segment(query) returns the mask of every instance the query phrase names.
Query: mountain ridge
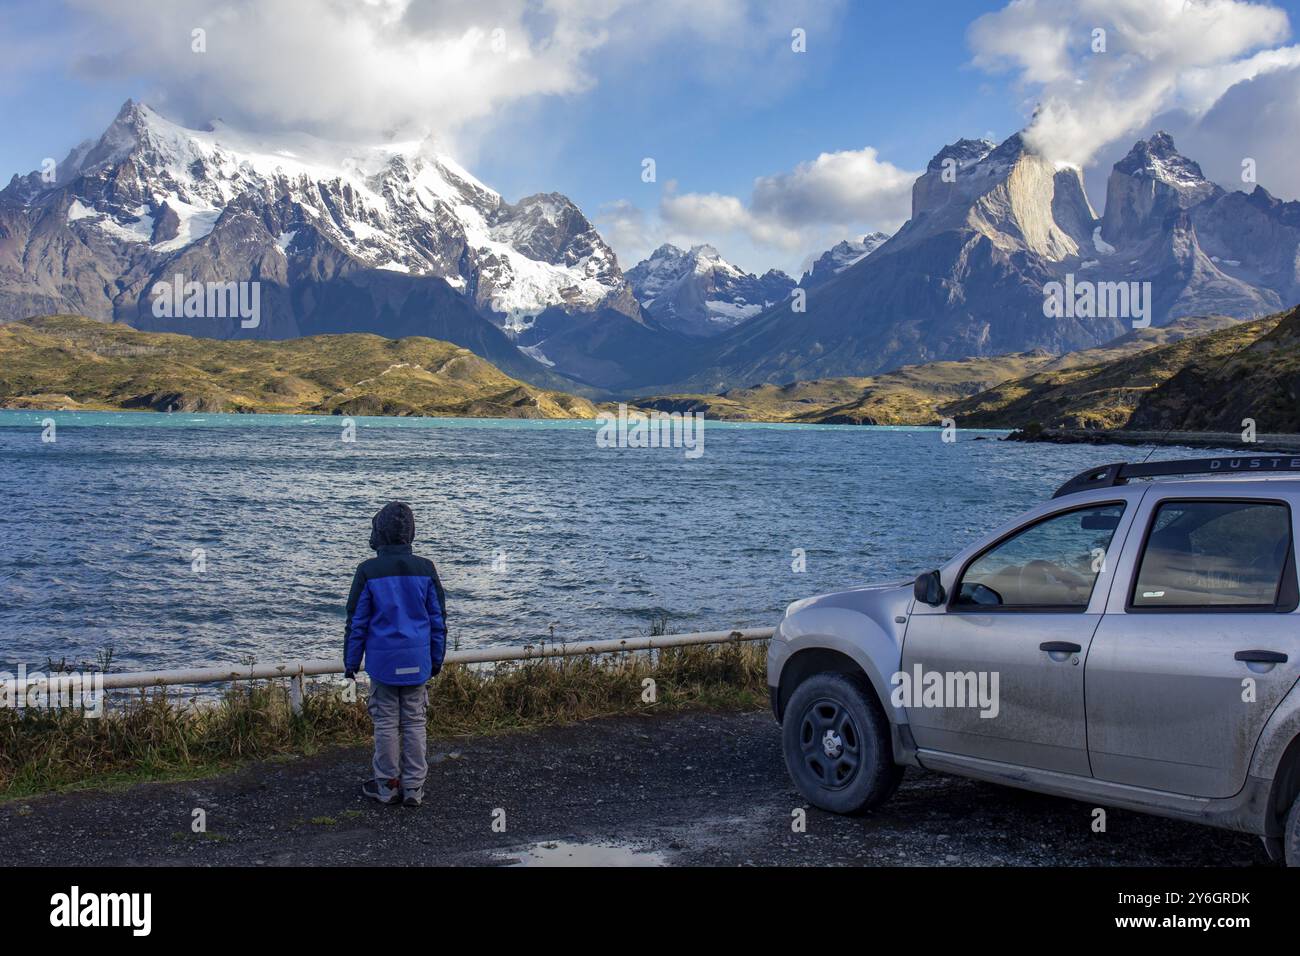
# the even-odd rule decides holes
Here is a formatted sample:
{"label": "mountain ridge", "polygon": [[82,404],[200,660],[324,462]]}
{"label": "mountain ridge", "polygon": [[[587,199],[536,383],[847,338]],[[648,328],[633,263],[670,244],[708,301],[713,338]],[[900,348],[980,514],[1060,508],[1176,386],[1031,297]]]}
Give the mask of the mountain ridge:
{"label": "mountain ridge", "polygon": [[[425,334],[469,348],[515,375],[544,385],[570,387],[575,383],[515,347],[512,337],[537,314],[556,309],[633,324],[645,322],[611,251],[574,204],[556,194],[541,194],[508,203],[426,142],[347,148],[301,135],[267,145],[218,123],[206,132],[179,127],[148,107],[129,100],[94,146],[73,149],[50,184],[34,176],[16,177],[0,195],[0,314],[9,319],[66,310],[151,330],[234,338],[292,338],[315,333],[366,331],[395,336]],[[261,315],[255,326],[155,315],[150,293],[176,275],[195,282],[259,283]]]}
{"label": "mountain ridge", "polygon": [[[593,224],[562,193],[537,193],[510,204],[427,141],[356,147],[289,133],[270,142],[214,122],[207,130],[188,130],[129,100],[103,134],[72,149],[48,182],[38,173],[14,178],[0,194],[0,322],[49,312],[75,312],[148,330],[227,338],[282,339],[324,333],[368,332],[393,337],[424,335],[467,347],[514,377],[547,388],[601,397],[662,392],[714,393],[744,383],[874,375],[902,366],[1040,350],[1058,355],[1098,346],[1139,325],[1213,313],[1247,320],[1300,300],[1300,202],[1282,202],[1258,185],[1250,194],[1212,184],[1165,132],[1140,141],[1113,167],[1104,211],[1093,209],[1077,167],[1046,160],[1017,133],[1002,142],[963,139],[941,147],[912,186],[912,217],[895,233],[845,241],[822,253],[798,282],[772,269],[760,277],[738,270],[707,245],[684,251],[666,245],[625,273]],[[261,315],[251,323],[157,311],[157,292],[180,276],[183,283],[258,285]],[[1068,279],[1071,286],[1124,286],[1119,307],[1047,315],[1044,291]]]}
{"label": "mountain ridge", "polygon": [[[1280,203],[1265,193],[1228,192],[1203,180],[1195,163],[1178,154],[1168,134],[1158,132],[1115,165],[1107,205],[1117,225],[1110,233],[1089,202],[1078,167],[1050,162],[1028,148],[1019,133],[995,146],[988,141],[961,140],[939,151],[913,186],[913,216],[869,256],[818,287],[809,288],[804,312],[778,306],[717,337],[714,352],[666,390],[721,389],[734,382],[777,381],[874,374],[901,365],[1001,354],[1039,348],[1058,354],[1094,347],[1117,336],[1143,319],[1159,326],[1182,317],[1213,313],[1246,320],[1300,300],[1300,203]],[[1069,275],[1080,284],[1123,283],[1149,295],[1145,315],[1068,315],[1050,319],[1044,315],[1045,289]],[[1158,179],[1163,190],[1152,203],[1136,206],[1131,198]]]}

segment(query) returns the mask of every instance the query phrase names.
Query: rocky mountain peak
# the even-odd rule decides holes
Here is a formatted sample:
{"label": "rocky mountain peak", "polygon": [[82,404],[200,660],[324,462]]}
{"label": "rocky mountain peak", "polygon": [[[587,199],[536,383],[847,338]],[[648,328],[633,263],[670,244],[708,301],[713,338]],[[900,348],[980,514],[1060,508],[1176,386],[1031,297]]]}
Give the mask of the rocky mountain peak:
{"label": "rocky mountain peak", "polygon": [[951,144],[946,145],[927,163],[927,170],[943,170],[946,160],[954,159],[959,167],[968,166],[981,160],[996,148],[997,144],[990,140],[962,138]]}
{"label": "rocky mountain peak", "polygon": [[994,164],[1014,164],[1023,155],[1027,153],[1037,155],[1028,145],[1022,132],[1017,131],[988,153],[982,161]]}
{"label": "rocky mountain peak", "polygon": [[865,235],[857,239],[849,239],[843,240],[821,254],[804,273],[800,280],[799,285],[804,288],[812,288],[825,282],[866,258],[887,241],[890,237],[885,233],[877,231]]}
{"label": "rocky mountain peak", "polygon": [[698,244],[685,251],[671,244],[663,244],[648,258],[627,271],[626,276],[640,305],[665,326],[697,337],[716,334],[760,312],[766,307],[787,297],[795,285],[794,280],[783,272],[771,268],[761,278],[748,273],[723,258],[716,248],[708,244]]}
{"label": "rocky mountain peak", "polygon": [[971,228],[990,239],[996,247],[1008,253],[1026,249],[1055,262],[1077,254],[1089,243],[1095,215],[1084,190],[1080,169],[1051,162],[1030,147],[1018,132],[994,147],[989,141],[964,140],[943,149],[913,186],[912,219],[900,234],[900,244],[910,244],[942,232]]}
{"label": "rocky mountain peak", "polygon": [[662,260],[680,257],[686,254],[686,251],[671,243],[663,243],[653,251],[646,261]]}
{"label": "rocky mountain peak", "polygon": [[1158,180],[1182,187],[1194,187],[1207,182],[1198,163],[1183,155],[1178,151],[1171,135],[1164,131],[1158,131],[1146,140],[1139,140],[1124,158],[1115,164],[1114,170],[1126,175]]}
{"label": "rocky mountain peak", "polygon": [[613,251],[608,247],[593,225],[573,202],[558,192],[528,196],[513,205],[501,205],[492,218],[492,235],[496,240],[508,242],[516,249],[535,259],[552,264],[583,268],[584,273],[616,284],[622,280]]}
{"label": "rocky mountain peak", "polygon": [[1145,140],[1138,141],[1124,158],[1115,164],[1108,180],[1106,205],[1101,234],[1105,241],[1116,246],[1139,239],[1153,226],[1165,222],[1172,215],[1222,194],[1224,190],[1205,178],[1199,164],[1179,153],[1171,136],[1161,130]]}

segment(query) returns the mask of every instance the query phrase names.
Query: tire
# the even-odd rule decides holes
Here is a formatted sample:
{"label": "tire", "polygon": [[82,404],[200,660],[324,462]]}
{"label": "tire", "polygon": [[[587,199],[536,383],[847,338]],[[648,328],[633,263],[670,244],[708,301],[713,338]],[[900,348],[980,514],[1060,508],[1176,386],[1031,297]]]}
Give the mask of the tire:
{"label": "tire", "polygon": [[1286,819],[1283,837],[1284,855],[1285,864],[1289,867],[1300,867],[1300,796],[1298,796],[1293,803]]}
{"label": "tire", "polygon": [[839,673],[818,673],[798,685],[785,707],[781,738],[788,772],[800,794],[817,808],[841,814],[859,814],[882,804],[892,795],[902,778],[904,768],[894,764],[888,720],[871,690],[861,681]]}

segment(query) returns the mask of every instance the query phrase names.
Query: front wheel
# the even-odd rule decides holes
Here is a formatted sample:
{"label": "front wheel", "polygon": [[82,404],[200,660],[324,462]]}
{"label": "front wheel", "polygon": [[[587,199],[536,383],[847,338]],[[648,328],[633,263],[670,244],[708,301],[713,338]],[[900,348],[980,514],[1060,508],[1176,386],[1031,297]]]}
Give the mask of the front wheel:
{"label": "front wheel", "polygon": [[841,814],[858,814],[879,805],[890,797],[902,778],[903,768],[893,762],[887,718],[872,694],[860,682],[840,673],[821,673],[808,678],[796,688],[785,709],[782,733],[784,754],[789,774],[801,794],[816,807]]}
{"label": "front wheel", "polygon": [[1289,867],[1300,867],[1300,795],[1295,799],[1286,819],[1283,837],[1284,855],[1285,864]]}

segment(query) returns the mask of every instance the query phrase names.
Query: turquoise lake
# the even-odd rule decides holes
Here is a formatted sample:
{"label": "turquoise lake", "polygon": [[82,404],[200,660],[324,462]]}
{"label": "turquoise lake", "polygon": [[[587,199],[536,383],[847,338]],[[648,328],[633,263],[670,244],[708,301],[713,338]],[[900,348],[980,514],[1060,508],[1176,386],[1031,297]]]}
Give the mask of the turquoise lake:
{"label": "turquoise lake", "polygon": [[[1049,496],[1070,475],[1100,462],[1144,457],[1150,449],[1001,442],[1001,432],[963,432],[946,444],[939,429],[706,423],[703,455],[688,459],[680,448],[600,448],[595,421],[356,418],[355,441],[344,441],[342,418],[304,416],[0,411],[0,669],[92,660],[111,646],[114,671],[341,655],[344,605],[354,566],[366,557],[370,517],[388,499],[406,499],[417,513],[417,549],[435,560],[448,592],[449,639],[462,647],[644,635],[663,616],[672,632],[772,625],[791,600],[870,581],[909,578],[944,561],[984,531]],[[1179,457],[1187,450],[1163,447],[1153,457]]]}

